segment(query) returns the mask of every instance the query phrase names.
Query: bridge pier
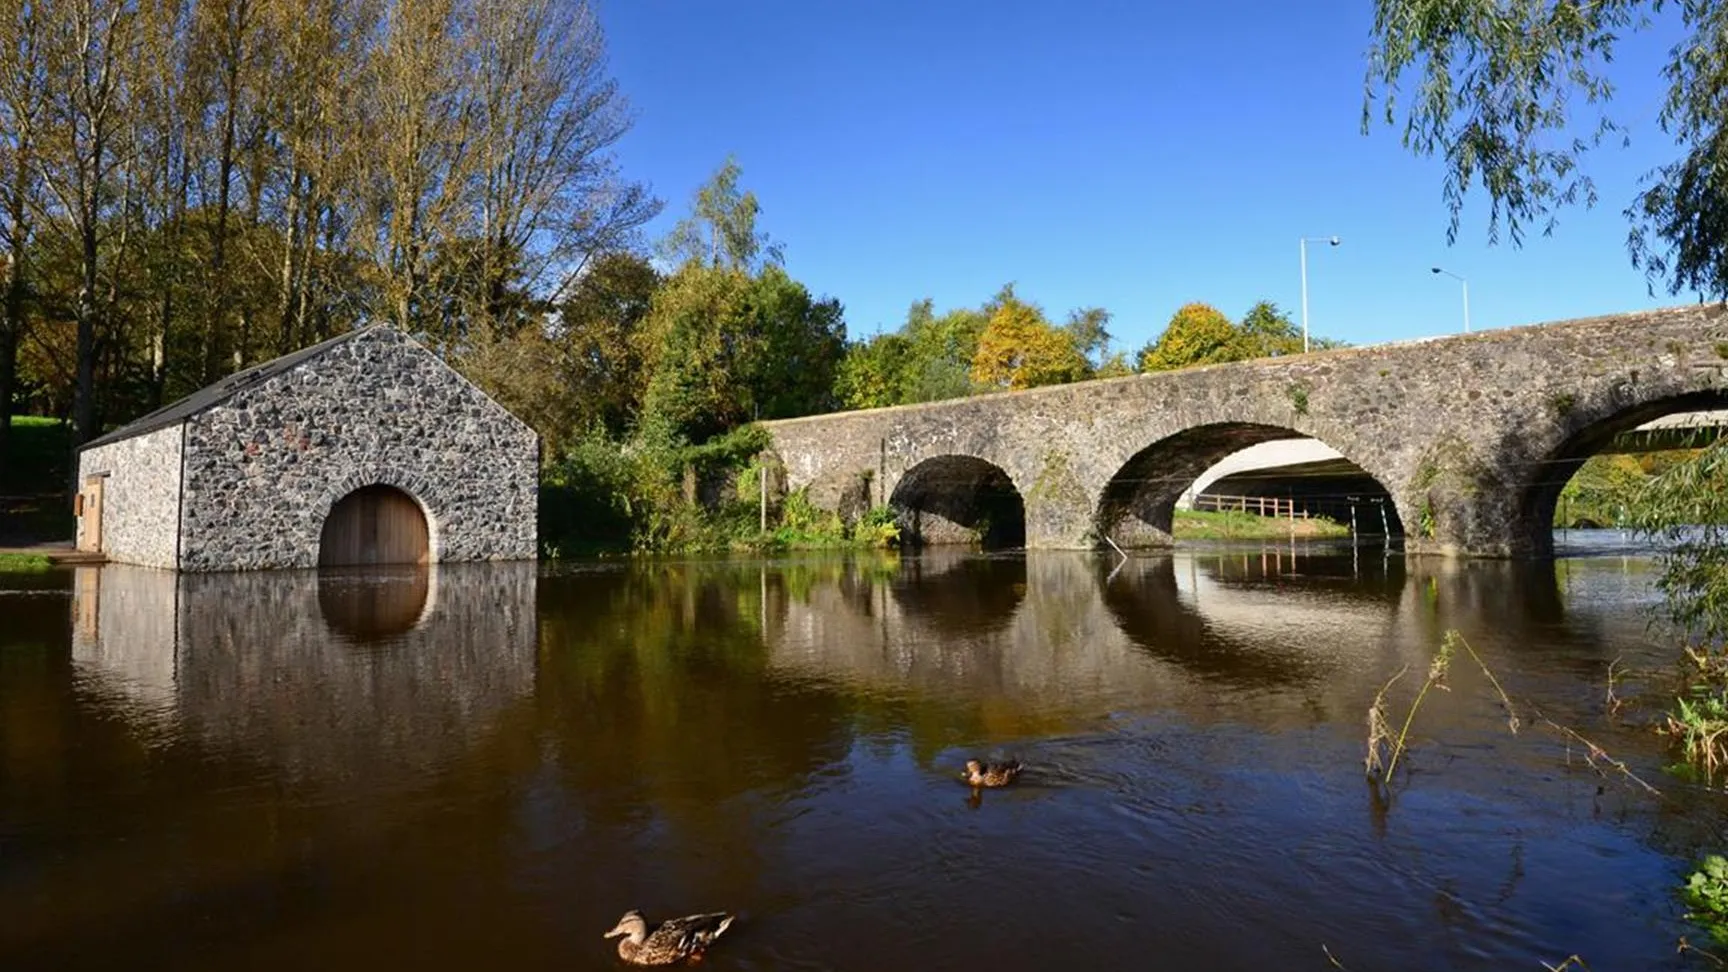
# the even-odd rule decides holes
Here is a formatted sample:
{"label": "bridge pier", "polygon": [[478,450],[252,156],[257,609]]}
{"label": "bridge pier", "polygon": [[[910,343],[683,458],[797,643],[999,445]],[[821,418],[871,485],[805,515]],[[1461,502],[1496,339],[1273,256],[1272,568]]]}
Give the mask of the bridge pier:
{"label": "bridge pier", "polygon": [[1028,502],[1026,513],[1026,546],[1030,549],[1075,550],[1091,550],[1100,543],[1093,529],[1090,509],[1065,502],[1046,500]]}

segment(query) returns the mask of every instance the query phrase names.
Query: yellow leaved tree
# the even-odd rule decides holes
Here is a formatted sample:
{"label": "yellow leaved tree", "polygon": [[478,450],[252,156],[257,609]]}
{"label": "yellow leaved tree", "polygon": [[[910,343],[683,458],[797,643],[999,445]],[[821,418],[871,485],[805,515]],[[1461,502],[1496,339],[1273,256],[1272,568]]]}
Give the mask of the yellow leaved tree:
{"label": "yellow leaved tree", "polygon": [[1038,307],[1018,299],[1009,285],[991,305],[988,323],[980,337],[971,372],[973,381],[983,387],[995,390],[1016,390],[1083,380],[1089,375],[1089,363],[1069,332],[1051,324]]}

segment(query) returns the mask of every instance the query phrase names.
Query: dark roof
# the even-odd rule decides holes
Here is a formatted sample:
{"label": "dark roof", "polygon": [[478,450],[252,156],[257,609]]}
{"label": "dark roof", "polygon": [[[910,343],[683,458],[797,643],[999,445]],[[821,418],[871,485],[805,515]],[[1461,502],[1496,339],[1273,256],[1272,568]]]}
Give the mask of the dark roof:
{"label": "dark roof", "polygon": [[283,373],[315,357],[336,346],[384,325],[369,325],[287,354],[228,376],[177,401],[148,414],[127,425],[85,443],[81,450],[109,444],[180,423],[193,416],[225,402],[242,389]]}

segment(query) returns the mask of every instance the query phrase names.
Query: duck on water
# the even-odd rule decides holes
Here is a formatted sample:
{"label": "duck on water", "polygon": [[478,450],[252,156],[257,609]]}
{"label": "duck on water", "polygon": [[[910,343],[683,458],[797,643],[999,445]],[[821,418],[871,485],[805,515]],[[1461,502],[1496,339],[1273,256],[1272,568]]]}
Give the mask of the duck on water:
{"label": "duck on water", "polygon": [[725,912],[708,913],[669,919],[650,932],[646,920],[639,911],[632,910],[625,913],[614,928],[602,937],[609,938],[623,936],[618,945],[619,956],[625,961],[637,965],[666,965],[685,960],[698,961],[705,950],[729,927],[736,917]]}

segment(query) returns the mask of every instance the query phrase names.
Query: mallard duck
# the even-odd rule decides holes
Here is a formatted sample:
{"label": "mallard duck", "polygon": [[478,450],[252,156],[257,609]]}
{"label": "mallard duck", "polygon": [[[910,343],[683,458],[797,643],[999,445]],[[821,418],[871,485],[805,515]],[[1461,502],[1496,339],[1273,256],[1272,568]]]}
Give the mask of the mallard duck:
{"label": "mallard duck", "polygon": [[982,762],[976,759],[971,759],[966,762],[962,778],[973,787],[1001,787],[1013,782],[1022,771],[1022,764],[1017,760],[1005,762]]}
{"label": "mallard duck", "polygon": [[614,929],[605,934],[605,938],[624,936],[618,945],[619,956],[626,962],[639,965],[668,965],[685,959],[698,960],[705,949],[727,929],[734,919],[733,915],[723,912],[694,915],[667,920],[650,933],[645,919],[639,911],[632,910],[625,913]]}

